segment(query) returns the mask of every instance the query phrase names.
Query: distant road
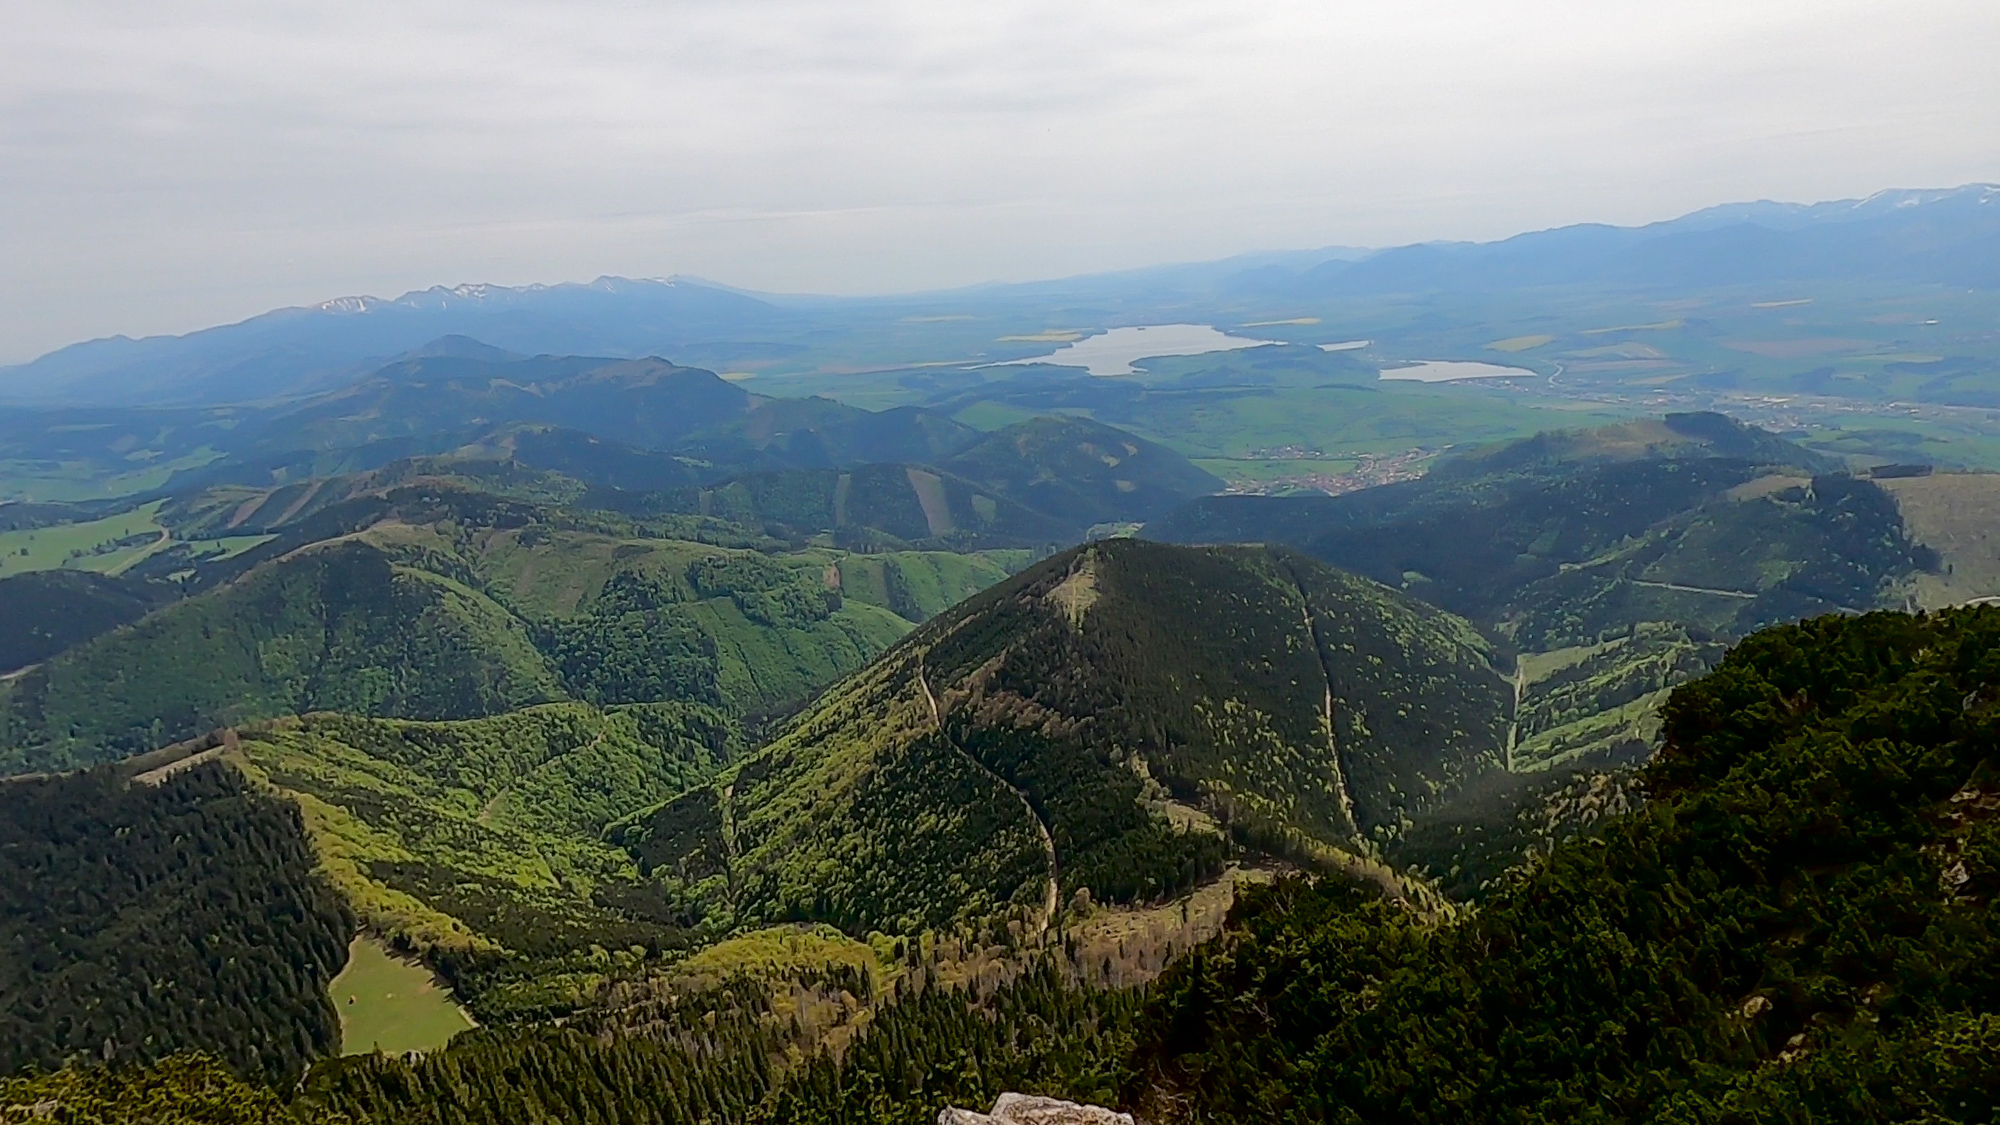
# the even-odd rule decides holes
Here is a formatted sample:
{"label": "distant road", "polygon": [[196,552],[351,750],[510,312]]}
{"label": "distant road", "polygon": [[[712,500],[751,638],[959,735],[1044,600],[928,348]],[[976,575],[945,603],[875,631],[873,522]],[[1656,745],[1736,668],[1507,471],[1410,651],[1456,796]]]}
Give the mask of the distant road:
{"label": "distant road", "polygon": [[1755,593],[1733,590],[1697,587],[1671,583],[1632,579],[1633,584],[1648,587],[1742,599],[1755,600],[1759,595]]}

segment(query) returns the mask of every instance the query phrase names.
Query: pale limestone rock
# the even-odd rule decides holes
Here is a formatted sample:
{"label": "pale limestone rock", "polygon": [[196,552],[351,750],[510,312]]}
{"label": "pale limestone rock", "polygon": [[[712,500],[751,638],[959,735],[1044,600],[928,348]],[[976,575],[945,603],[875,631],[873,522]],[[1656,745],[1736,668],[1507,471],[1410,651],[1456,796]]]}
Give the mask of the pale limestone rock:
{"label": "pale limestone rock", "polygon": [[1136,1125],[1130,1115],[1094,1106],[1088,1106],[1051,1098],[1009,1093],[1001,1094],[989,1114],[948,1107],[939,1115],[939,1125]]}

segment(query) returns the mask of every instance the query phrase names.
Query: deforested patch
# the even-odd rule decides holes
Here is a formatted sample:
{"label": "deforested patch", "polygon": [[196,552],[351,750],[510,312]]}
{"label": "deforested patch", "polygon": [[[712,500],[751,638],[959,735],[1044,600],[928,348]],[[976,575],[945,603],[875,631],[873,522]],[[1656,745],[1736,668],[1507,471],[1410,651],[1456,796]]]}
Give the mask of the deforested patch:
{"label": "deforested patch", "polygon": [[1097,574],[1097,556],[1095,551],[1088,551],[1082,555],[1068,577],[1048,592],[1046,599],[1061,608],[1073,626],[1080,629],[1086,613],[1098,601]]}

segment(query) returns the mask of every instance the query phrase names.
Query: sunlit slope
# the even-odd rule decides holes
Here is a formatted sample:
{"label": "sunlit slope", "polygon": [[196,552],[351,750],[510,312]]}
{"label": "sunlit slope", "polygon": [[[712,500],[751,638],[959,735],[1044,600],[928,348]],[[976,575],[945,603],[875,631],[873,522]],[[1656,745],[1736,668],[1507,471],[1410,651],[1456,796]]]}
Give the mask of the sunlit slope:
{"label": "sunlit slope", "polygon": [[826,920],[856,931],[978,924],[1004,915],[1036,928],[1081,891],[1100,901],[1149,900],[1210,878],[1233,846],[1319,859],[1397,835],[1406,820],[1447,799],[1462,781],[1500,766],[1510,695],[1477,634],[1460,619],[1296,555],[1255,548],[1185,548],[1113,539],[1057,555],[931,621],[866,670],[828,691],[778,739],[717,782],[612,829],[650,869],[738,925],[785,918]]}
{"label": "sunlit slope", "polygon": [[233,722],[316,709],[443,718],[489,713],[563,697],[559,679],[532,643],[523,624],[483,594],[439,574],[399,564],[373,545],[346,541],[265,566],[213,594],[183,601],[59,656],[8,685],[1,737],[7,764],[16,770],[54,769],[117,757]]}
{"label": "sunlit slope", "polygon": [[1938,566],[1916,578],[1913,593],[1920,608],[1933,609],[2000,595],[2000,473],[1933,473],[1882,480],[1879,485],[1892,497],[1912,536],[1939,553]]}
{"label": "sunlit slope", "polygon": [[651,805],[707,780],[735,749],[730,718],[711,706],[680,703],[601,708],[565,702],[472,721],[418,722],[320,714],[250,725],[228,748],[227,757],[251,776],[298,803],[324,873],[368,929],[453,970],[459,992],[482,1013],[576,1003],[606,966],[591,947],[639,959],[686,942],[675,906],[641,883],[630,855],[601,841],[603,827],[630,809]]}
{"label": "sunlit slope", "polygon": [[[789,708],[887,649],[920,618],[1005,574],[1004,564],[977,558],[950,565],[921,555],[883,554],[856,565],[856,597],[845,596],[841,554],[816,550],[774,555],[682,540],[647,538],[642,527],[577,519],[534,506],[466,493],[449,504],[400,503],[391,496],[368,527],[267,559],[238,576],[66,650],[0,686],[0,771],[31,772],[111,760],[233,724],[314,711],[419,719],[471,718],[569,698],[605,705],[679,700],[715,706],[741,718]],[[435,523],[404,523],[404,515],[431,516]]]}

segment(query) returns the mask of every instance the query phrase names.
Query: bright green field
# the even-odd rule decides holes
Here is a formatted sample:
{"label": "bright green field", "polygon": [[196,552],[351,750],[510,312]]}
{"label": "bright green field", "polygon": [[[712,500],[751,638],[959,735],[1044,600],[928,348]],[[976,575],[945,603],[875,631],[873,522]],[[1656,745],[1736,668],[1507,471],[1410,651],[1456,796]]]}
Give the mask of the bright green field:
{"label": "bright green field", "polygon": [[1335,386],[1307,388],[1279,388],[1271,393],[1218,400],[1167,400],[1135,410],[1129,417],[1099,419],[1126,427],[1194,458],[1249,458],[1260,450],[1291,446],[1333,453],[1396,453],[1416,447],[1435,448],[1510,440],[1545,430],[1591,427],[1628,416],[1589,404],[1572,404],[1553,401],[1515,402],[1455,389]]}
{"label": "bright green field", "polygon": [[978,402],[958,412],[953,417],[958,421],[983,431],[993,431],[1031,419],[1047,412],[1026,409],[1008,404],[992,402]]}
{"label": "bright green field", "polygon": [[[160,546],[164,531],[155,519],[162,502],[157,501],[120,514],[86,522],[0,533],[0,578],[24,572],[69,568],[115,574]],[[99,553],[91,553],[119,540],[142,535],[154,537],[146,542]]]}
{"label": "bright green field", "polygon": [[349,963],[331,983],[329,992],[340,1014],[343,1054],[364,1054],[378,1049],[390,1054],[433,1049],[445,1045],[453,1035],[474,1025],[428,968],[392,957],[378,941],[358,936],[351,942]]}

